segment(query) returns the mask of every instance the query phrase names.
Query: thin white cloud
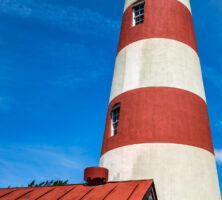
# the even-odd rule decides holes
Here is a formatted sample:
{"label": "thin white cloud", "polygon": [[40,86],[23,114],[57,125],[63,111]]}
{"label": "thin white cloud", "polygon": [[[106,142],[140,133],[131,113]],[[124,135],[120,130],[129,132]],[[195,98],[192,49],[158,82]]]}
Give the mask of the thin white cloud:
{"label": "thin white cloud", "polygon": [[220,121],[216,123],[215,126],[216,130],[221,133],[222,133],[222,121]]}
{"label": "thin white cloud", "polygon": [[205,65],[202,66],[203,72],[203,74],[206,79],[220,91],[222,92],[222,73],[218,71],[217,71],[213,68],[209,67]]}
{"label": "thin white cloud", "polygon": [[108,55],[107,57],[105,50],[100,46],[93,46],[89,48],[86,44],[79,43],[79,44],[71,44],[64,43],[66,44],[59,44],[60,46],[59,50],[55,51],[52,49],[55,49],[54,46],[47,46],[45,51],[49,52],[50,56],[58,58],[62,55],[65,56],[60,60],[69,60],[69,63],[63,64],[62,72],[55,80],[51,81],[52,85],[60,87],[67,87],[78,86],[84,82],[88,84],[88,81],[98,81],[102,77],[106,77],[104,76],[110,75],[113,65],[112,61]]}
{"label": "thin white cloud", "polygon": [[217,149],[219,150],[215,150],[215,154],[216,160],[219,165],[222,165],[222,149]]}
{"label": "thin white cloud", "polygon": [[45,3],[42,1],[37,1],[31,0],[27,1],[21,0],[0,0],[0,12],[2,12],[14,15],[18,15],[22,17],[26,17],[38,19],[44,21],[45,23],[49,23],[74,32],[80,34],[91,34],[93,33],[101,36],[110,32],[118,30],[120,26],[120,21],[116,21],[108,18],[92,10],[86,8],[82,8],[71,6],[59,6],[52,4]]}
{"label": "thin white cloud", "polygon": [[[108,34],[114,34],[118,33],[120,26],[120,21],[116,21],[108,18],[95,11],[85,8],[70,6],[51,4],[45,3],[44,1],[26,0],[0,0],[0,13],[5,13],[27,19],[35,19],[40,20],[45,24],[53,25],[59,28],[73,32],[80,35],[86,34],[88,35],[83,37],[91,37],[91,34],[96,37]],[[44,41],[46,45],[41,49],[41,53],[48,56],[52,62],[56,61],[56,65],[60,60],[61,62],[62,69],[60,74],[56,77],[52,77],[45,81],[52,85],[60,87],[76,86],[81,82],[89,80],[97,80],[103,76],[111,73],[109,66],[113,67],[113,63],[108,63],[109,61],[104,53],[104,48],[98,45],[90,48],[88,44],[72,44],[66,43],[62,44],[58,42],[49,43],[48,41]],[[18,64],[17,58],[14,58],[9,61],[7,59],[7,71],[3,73],[0,74],[0,79],[3,80],[0,84],[13,84],[17,77],[11,77],[16,74],[8,72],[8,67],[9,63],[14,69],[18,69],[12,66]],[[49,67],[53,65],[53,63],[48,63]],[[114,37],[108,37],[112,39]],[[10,63],[14,61],[16,63]],[[8,80],[10,76],[11,80]]]}
{"label": "thin white cloud", "polygon": [[54,82],[53,81],[53,85],[61,87],[67,87],[75,85],[77,85],[86,79],[83,79],[83,77],[79,77],[74,75],[75,74],[70,73],[68,74],[66,74],[60,77],[59,78],[59,79]]}
{"label": "thin white cloud", "polygon": [[19,1],[15,0],[0,0],[1,11],[4,12],[16,13],[20,15],[25,16],[30,15],[32,11],[31,8],[27,7],[24,3],[25,2],[20,1],[20,4]]}
{"label": "thin white cloud", "polygon": [[77,147],[63,147],[63,148],[52,146],[14,146],[12,147],[5,147],[0,150],[0,187],[15,186],[27,185],[30,181],[34,179],[40,181],[51,179],[60,179],[64,180],[69,179],[70,183],[75,182],[83,182],[83,172],[84,168],[93,165],[97,165],[96,161],[83,152],[83,150]]}

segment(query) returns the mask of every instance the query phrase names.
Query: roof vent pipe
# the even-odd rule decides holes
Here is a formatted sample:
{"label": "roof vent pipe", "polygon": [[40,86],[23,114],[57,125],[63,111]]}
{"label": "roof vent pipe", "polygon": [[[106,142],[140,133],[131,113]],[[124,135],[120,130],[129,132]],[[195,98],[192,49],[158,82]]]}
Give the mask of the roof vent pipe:
{"label": "roof vent pipe", "polygon": [[108,180],[108,169],[99,167],[89,167],[84,170],[84,181],[86,181],[88,186],[94,186],[101,185],[105,184]]}

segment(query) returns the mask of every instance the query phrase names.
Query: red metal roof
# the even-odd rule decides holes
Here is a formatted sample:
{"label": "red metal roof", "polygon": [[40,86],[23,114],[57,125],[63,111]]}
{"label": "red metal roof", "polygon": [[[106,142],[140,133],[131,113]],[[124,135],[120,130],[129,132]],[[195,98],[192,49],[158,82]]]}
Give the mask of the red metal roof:
{"label": "red metal roof", "polygon": [[153,184],[153,180],[142,180],[140,181],[114,182],[109,182],[104,185],[96,186],[88,186],[84,184],[71,185],[61,186],[35,187],[27,188],[20,188],[0,189],[0,200],[83,200],[138,200],[142,200],[147,193]]}

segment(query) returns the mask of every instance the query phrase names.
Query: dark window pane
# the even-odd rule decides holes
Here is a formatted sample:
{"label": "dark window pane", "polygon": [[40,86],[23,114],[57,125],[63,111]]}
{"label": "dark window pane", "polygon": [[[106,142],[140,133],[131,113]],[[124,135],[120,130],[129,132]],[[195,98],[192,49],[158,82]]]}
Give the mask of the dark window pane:
{"label": "dark window pane", "polygon": [[115,105],[117,106],[114,106],[111,113],[112,123],[112,135],[118,134],[117,133],[118,125],[119,117],[120,109],[120,105]]}
{"label": "dark window pane", "polygon": [[151,193],[148,200],[154,200],[153,197],[153,195]]}
{"label": "dark window pane", "polygon": [[142,24],[144,21],[144,4],[139,4],[141,5],[136,6],[132,9],[134,9],[134,15],[135,15],[134,19],[134,23],[135,25]]}
{"label": "dark window pane", "polygon": [[135,16],[138,16],[139,14],[139,10],[137,11],[135,11]]}
{"label": "dark window pane", "polygon": [[117,129],[118,127],[118,123],[115,123],[114,125],[114,129]]}

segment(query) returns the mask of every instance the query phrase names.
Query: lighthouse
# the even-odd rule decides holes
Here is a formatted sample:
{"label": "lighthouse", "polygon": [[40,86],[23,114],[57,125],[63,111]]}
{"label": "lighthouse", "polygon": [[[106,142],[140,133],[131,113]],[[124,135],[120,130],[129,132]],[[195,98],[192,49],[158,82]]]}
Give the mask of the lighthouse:
{"label": "lighthouse", "polygon": [[156,187],[157,195],[159,200],[221,200],[213,145],[211,134],[205,94],[192,17],[191,9],[189,0],[126,0],[124,10],[111,91],[100,161],[100,166],[109,169],[109,181],[120,181],[153,179]]}

